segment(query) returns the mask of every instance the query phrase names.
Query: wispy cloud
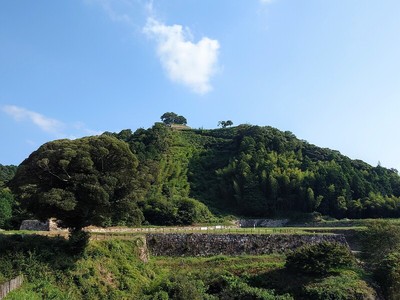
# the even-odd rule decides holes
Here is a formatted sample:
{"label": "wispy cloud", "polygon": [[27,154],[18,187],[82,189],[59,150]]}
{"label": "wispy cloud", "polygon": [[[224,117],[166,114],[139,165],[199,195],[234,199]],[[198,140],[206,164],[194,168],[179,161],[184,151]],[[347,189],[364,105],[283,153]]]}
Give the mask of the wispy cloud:
{"label": "wispy cloud", "polygon": [[270,4],[276,0],[260,0],[258,1],[262,4]]}
{"label": "wispy cloud", "polygon": [[135,10],[134,4],[135,2],[131,0],[84,0],[85,2],[90,4],[93,3],[99,5],[104,11],[111,20],[115,22],[120,22],[128,24],[133,26],[134,21],[131,13]]}
{"label": "wispy cloud", "polygon": [[[44,116],[44,115],[34,111],[29,110],[25,108],[13,105],[6,105],[1,107],[1,110],[13,118],[15,121],[20,122],[26,121],[31,123],[36,126],[43,131],[52,135],[57,138],[75,138],[75,136],[90,135],[98,135],[102,133],[101,131],[97,131],[89,129],[81,122],[77,122],[71,125],[70,124],[66,124],[58,120]],[[73,130],[74,135],[70,135]]]}
{"label": "wispy cloud", "polygon": [[57,134],[64,127],[63,123],[55,119],[49,118],[39,113],[22,108],[17,106],[11,105],[3,106],[2,110],[13,118],[17,121],[22,121],[27,120],[31,122],[42,130],[49,133]]}
{"label": "wispy cloud", "polygon": [[77,122],[73,124],[73,128],[79,132],[82,132],[83,134],[90,135],[99,135],[103,133],[103,131],[95,130],[90,129],[85,126],[87,125],[82,122]]}
{"label": "wispy cloud", "polygon": [[204,94],[208,92],[212,89],[210,82],[211,77],[217,72],[218,53],[220,46],[218,41],[207,37],[204,37],[195,44],[192,40],[192,36],[188,28],[184,28],[180,25],[175,25],[169,26],[162,23],[152,17],[149,17],[146,25],[143,29],[144,33],[150,37],[155,39],[157,43],[157,54],[164,69],[171,80],[187,86],[195,92],[200,94]]}

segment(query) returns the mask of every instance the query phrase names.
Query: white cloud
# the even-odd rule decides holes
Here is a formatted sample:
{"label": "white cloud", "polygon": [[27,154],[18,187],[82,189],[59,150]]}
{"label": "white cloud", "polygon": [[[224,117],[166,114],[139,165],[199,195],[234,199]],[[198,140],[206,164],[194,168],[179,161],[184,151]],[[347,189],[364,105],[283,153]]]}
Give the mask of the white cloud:
{"label": "white cloud", "polygon": [[[86,127],[84,123],[80,122],[77,122],[71,125],[67,124],[55,119],[49,118],[39,113],[32,111],[28,110],[24,108],[13,105],[4,105],[1,109],[15,120],[19,122],[24,121],[29,121],[35,125],[43,131],[51,134],[57,138],[76,138],[76,136],[91,135],[98,135],[103,132],[92,130]],[[74,135],[66,134],[65,131],[69,132],[74,131]]]}
{"label": "white cloud", "polygon": [[260,0],[258,1],[262,4],[270,4],[276,0]]}
{"label": "white cloud", "polygon": [[57,133],[61,130],[64,125],[63,123],[59,121],[54,119],[48,118],[36,112],[30,111],[24,108],[12,105],[3,106],[2,110],[6,113],[12,117],[17,121],[21,121],[28,120],[30,121],[44,131],[50,133]]}
{"label": "white cloud", "polygon": [[183,29],[181,25],[176,25],[168,26],[160,22],[153,18],[148,18],[147,23],[143,30],[147,35],[153,38],[157,41],[157,53],[163,67],[171,80],[185,85],[192,89],[195,93],[204,94],[208,92],[212,89],[210,82],[211,77],[216,73],[217,67],[218,51],[220,47],[219,41],[204,37],[196,43],[192,43],[192,38],[189,29]]}

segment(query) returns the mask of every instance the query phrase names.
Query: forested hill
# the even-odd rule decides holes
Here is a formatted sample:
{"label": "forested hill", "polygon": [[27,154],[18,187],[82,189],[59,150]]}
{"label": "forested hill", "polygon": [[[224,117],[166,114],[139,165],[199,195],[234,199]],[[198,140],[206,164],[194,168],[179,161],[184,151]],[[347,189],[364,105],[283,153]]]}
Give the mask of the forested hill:
{"label": "forested hill", "polygon": [[275,128],[245,125],[229,128],[210,130],[194,130],[174,131],[163,124],[157,123],[149,130],[140,129],[133,133],[129,130],[124,130],[114,136],[128,143],[132,152],[138,157],[140,172],[147,191],[146,198],[155,208],[160,201],[166,202],[181,197],[191,197],[204,203],[214,211],[239,214],[250,217],[258,217],[273,216],[282,211],[320,212],[336,217],[362,218],[367,217],[389,217],[400,216],[400,178],[396,170],[384,168],[380,166],[374,167],[360,160],[352,160],[336,151],[315,146],[297,138],[290,132],[282,132]]}
{"label": "forested hill", "polygon": [[0,164],[0,187],[2,183],[7,181],[11,179],[14,176],[17,169],[17,166],[11,165],[4,165]]}
{"label": "forested hill", "polygon": [[359,160],[352,160],[336,151],[320,148],[298,139],[291,132],[283,132],[271,127],[263,127],[246,125],[212,130],[193,129],[177,130],[162,123],[156,123],[151,129],[124,130],[119,133],[107,132],[100,136],[83,138],[75,140],[59,140],[47,143],[34,152],[19,166],[16,176],[8,183],[18,203],[39,218],[55,217],[76,228],[94,224],[102,226],[152,224],[161,225],[184,224],[209,221],[216,214],[233,214],[248,217],[271,217],[291,212],[317,212],[339,218],[400,217],[400,178],[396,170],[387,169],[380,166],[373,167]]}

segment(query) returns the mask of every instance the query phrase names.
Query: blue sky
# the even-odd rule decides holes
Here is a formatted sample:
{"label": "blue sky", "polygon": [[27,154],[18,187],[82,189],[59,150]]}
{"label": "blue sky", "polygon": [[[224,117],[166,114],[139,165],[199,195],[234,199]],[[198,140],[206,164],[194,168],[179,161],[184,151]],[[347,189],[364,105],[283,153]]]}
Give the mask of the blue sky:
{"label": "blue sky", "polygon": [[333,1],[319,0],[201,0],[81,0],[65,1],[43,0],[35,1],[9,0],[0,2],[0,133],[2,138],[0,164],[18,164],[43,143],[57,138],[74,138],[109,131],[118,132],[123,129],[149,128],[164,112],[172,111],[186,117],[191,127],[216,128],[219,120],[231,119],[236,124],[268,125],[293,132],[297,137],[319,146],[335,149],[354,159],[362,159],[375,166],[380,161],[383,166],[400,169],[400,140],[398,136],[400,105],[400,0],[337,0]]}

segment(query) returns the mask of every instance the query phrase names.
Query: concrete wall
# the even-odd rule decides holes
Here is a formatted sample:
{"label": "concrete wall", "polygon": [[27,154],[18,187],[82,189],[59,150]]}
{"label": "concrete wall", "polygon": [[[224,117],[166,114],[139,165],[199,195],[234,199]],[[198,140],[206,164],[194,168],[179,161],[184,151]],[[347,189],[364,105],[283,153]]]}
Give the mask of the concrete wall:
{"label": "concrete wall", "polygon": [[255,255],[277,253],[282,253],[297,248],[306,244],[312,244],[319,243],[323,241],[336,242],[348,245],[343,235],[294,235],[276,234],[268,235],[264,234],[260,235],[254,234],[146,234],[147,245],[150,255],[159,256],[202,256],[225,255],[243,255],[241,254]]}
{"label": "concrete wall", "polygon": [[0,299],[3,299],[7,294],[15,289],[19,288],[22,285],[23,281],[23,276],[21,275],[13,279],[0,285]]}

